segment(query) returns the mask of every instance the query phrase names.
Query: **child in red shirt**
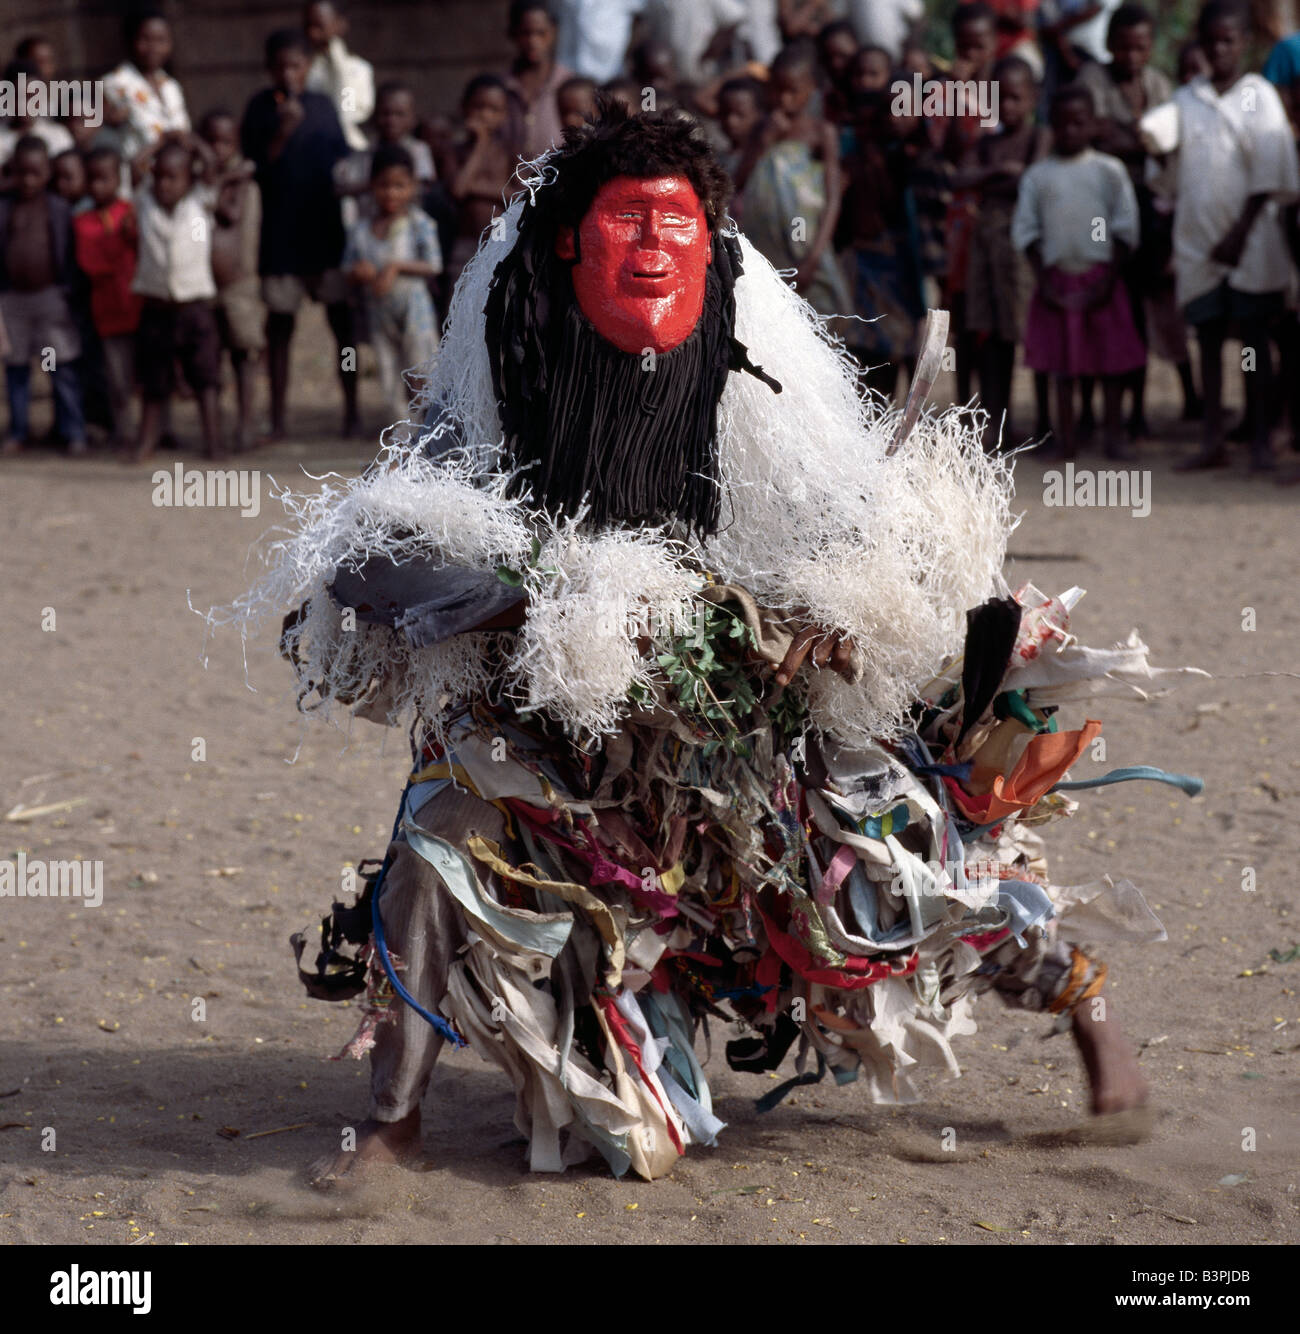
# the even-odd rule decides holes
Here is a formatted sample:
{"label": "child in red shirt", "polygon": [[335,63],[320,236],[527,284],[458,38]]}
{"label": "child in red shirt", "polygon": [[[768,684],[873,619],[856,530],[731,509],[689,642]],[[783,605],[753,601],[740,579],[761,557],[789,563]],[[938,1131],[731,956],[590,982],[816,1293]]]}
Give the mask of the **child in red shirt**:
{"label": "child in red shirt", "polygon": [[97,148],[86,157],[87,187],[93,206],[73,218],[77,262],[91,283],[91,316],[103,348],[115,443],[122,449],[135,439],[130,410],[134,384],[134,337],[140,319],[141,298],[130,291],[136,268],[137,234],[133,203],[119,197],[121,166],[119,155],[110,148]]}

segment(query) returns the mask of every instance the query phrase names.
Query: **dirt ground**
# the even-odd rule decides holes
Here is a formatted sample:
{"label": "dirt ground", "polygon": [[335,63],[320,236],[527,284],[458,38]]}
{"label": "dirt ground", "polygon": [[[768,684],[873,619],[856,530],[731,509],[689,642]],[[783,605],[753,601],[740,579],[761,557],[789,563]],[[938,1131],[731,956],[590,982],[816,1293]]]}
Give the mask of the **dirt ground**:
{"label": "dirt ground", "polygon": [[[0,469],[5,579],[0,594],[0,854],[103,860],[103,906],[63,900],[0,898],[0,1242],[429,1242],[1264,1243],[1294,1242],[1298,1228],[1300,963],[1271,960],[1300,941],[1294,887],[1296,794],[1300,784],[1300,690],[1295,671],[1300,605],[1294,573],[1297,493],[1245,475],[1175,476],[1170,466],[1190,437],[1173,422],[1172,375],[1154,377],[1151,513],[1043,507],[1042,464],[1021,460],[1011,581],[1089,590],[1073,621],[1084,641],[1105,647],[1139,626],[1161,665],[1196,664],[1216,674],[1146,703],[1105,702],[1106,767],[1147,762],[1207,780],[1199,799],[1150,783],[1083,793],[1078,817],[1051,830],[1055,875],[1066,884],[1114,871],[1142,885],[1168,928],[1167,944],[1110,949],[1113,1002],[1151,1080],[1156,1119],[1150,1140],[1127,1148],[1052,1139],[1087,1118],[1083,1074],[1067,1036],[1044,1041],[1045,1020],[982,1000],[960,1080],[929,1079],[921,1105],[876,1108],[858,1086],[804,1088],[764,1117],[752,1105],[771,1083],[726,1070],[716,1027],[709,1070],[725,1130],[719,1150],[693,1148],[665,1181],[615,1180],[595,1165],[554,1178],[525,1172],[508,1082],[472,1050],[443,1058],[427,1101],[423,1171],[388,1170],[357,1191],[321,1195],[302,1185],[301,1167],[365,1112],[367,1065],[327,1060],[353,1032],[357,1011],[306,1000],[286,940],[326,911],[345,862],[382,853],[406,767],[405,737],[359,723],[351,738],[297,717],[269,636],[250,653],[246,689],[239,641],[227,633],[207,643],[196,609],[228,601],[250,582],[249,545],[276,520],[267,484],[364,464],[370,449],[333,440],[334,398],[320,361],[302,353],[299,368],[317,380],[296,441],[241,461],[262,470],[262,510],[155,508],[150,475],[97,455],[81,462],[35,450]],[[194,439],[190,406],[176,420]]]}

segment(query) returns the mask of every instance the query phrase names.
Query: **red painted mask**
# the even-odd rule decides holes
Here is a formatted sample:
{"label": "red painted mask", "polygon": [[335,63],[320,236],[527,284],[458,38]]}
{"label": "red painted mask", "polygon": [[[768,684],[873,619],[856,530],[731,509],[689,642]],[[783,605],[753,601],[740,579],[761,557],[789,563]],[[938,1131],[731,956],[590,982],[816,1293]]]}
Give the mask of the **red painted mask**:
{"label": "red painted mask", "polygon": [[[606,183],[596,194],[577,231],[579,261],[572,269],[574,289],[581,311],[604,338],[624,352],[639,353],[649,348],[660,354],[679,346],[693,331],[702,313],[707,265],[711,262],[711,238],[702,205],[688,180],[678,175],[645,179],[623,176]],[[565,228],[557,239],[556,252],[562,260],[575,258],[574,230]]]}

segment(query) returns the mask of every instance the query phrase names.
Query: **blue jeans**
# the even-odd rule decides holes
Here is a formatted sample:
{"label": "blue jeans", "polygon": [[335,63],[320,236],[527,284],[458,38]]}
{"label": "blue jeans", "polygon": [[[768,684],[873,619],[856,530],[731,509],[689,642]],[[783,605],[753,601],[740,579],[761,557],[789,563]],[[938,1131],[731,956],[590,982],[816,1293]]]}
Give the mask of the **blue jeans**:
{"label": "blue jeans", "polygon": [[[81,387],[77,362],[62,362],[51,374],[55,404],[56,430],[66,444],[84,443],[86,436]],[[9,436],[22,441],[26,440],[29,430],[30,388],[30,365],[6,365],[5,374],[10,416]]]}

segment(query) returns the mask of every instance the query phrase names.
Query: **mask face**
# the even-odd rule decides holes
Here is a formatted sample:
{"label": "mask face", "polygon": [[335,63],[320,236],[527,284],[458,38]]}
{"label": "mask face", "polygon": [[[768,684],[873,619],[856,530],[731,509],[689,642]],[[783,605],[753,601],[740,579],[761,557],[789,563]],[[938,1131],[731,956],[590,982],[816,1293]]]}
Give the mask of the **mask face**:
{"label": "mask face", "polygon": [[595,196],[574,237],[573,229],[561,229],[555,249],[561,259],[581,258],[572,271],[574,290],[583,314],[606,340],[625,352],[640,353],[650,348],[659,355],[679,346],[695,328],[703,308],[706,269],[711,261],[711,238],[702,205],[689,181],[679,175],[644,179],[623,176],[606,183]]}

